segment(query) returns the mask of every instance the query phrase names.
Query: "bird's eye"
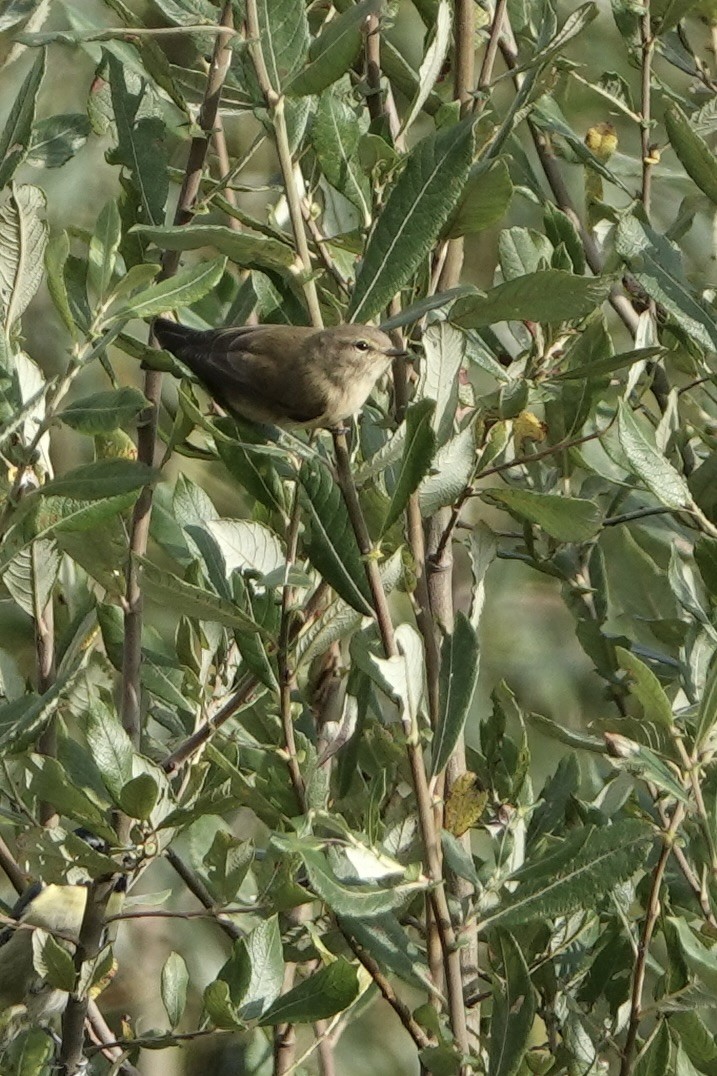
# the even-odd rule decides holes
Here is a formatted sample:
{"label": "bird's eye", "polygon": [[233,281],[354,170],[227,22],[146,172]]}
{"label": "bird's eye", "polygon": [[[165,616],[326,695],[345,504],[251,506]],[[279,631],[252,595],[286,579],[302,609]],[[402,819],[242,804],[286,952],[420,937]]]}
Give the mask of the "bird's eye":
{"label": "bird's eye", "polygon": [[357,340],[354,345],[357,350],[364,352],[369,351],[370,347],[369,343],[365,340]]}

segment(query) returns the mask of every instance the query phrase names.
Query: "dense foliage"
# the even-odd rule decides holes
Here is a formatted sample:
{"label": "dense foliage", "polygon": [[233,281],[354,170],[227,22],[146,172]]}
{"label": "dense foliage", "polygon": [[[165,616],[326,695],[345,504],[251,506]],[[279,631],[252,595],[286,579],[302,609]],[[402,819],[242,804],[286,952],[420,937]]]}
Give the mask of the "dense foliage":
{"label": "dense foliage", "polygon": [[[717,167],[710,145],[717,121],[713,14],[706,2],[510,3],[263,0],[106,0],[106,6],[9,0],[0,12],[8,111],[0,132],[0,443],[2,447],[0,718],[0,857],[8,906],[29,879],[87,884],[80,940],[36,929],[32,949],[37,975],[69,995],[57,1044],[18,1008],[4,1012],[0,1068],[6,1076],[76,1071],[137,1073],[153,1050],[184,1042],[186,1062],[251,1073],[486,1073],[490,1076],[717,1074],[717,785],[715,780],[717,532],[717,316],[712,288]],[[172,310],[186,324],[379,322],[413,353],[379,386],[354,428],[310,436],[238,423],[220,412],[172,357],[152,345],[147,322]],[[476,696],[482,644],[491,638],[484,593],[496,573],[546,579],[545,623],[559,604],[598,685],[591,714],[536,714],[511,682]],[[61,215],[49,170],[77,164],[96,147],[83,182],[112,192],[90,231]],[[91,59],[84,112],[52,111],[57,56]],[[113,952],[102,922],[120,876],[130,889]],[[530,748],[547,736],[557,751],[546,783],[536,783]],[[162,970],[143,967],[143,950],[162,953]]]}

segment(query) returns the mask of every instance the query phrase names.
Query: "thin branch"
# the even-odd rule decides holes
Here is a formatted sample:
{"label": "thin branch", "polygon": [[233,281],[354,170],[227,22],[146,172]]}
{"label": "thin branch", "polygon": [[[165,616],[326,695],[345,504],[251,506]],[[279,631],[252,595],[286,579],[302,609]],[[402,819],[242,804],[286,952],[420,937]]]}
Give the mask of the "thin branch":
{"label": "thin branch", "polygon": [[663,843],[657,863],[653,871],[643,928],[638,946],[633,976],[630,1010],[630,1016],[625,1043],[623,1049],[619,1076],[630,1076],[639,1027],[642,1016],[642,998],[649,947],[660,910],[660,894],[666,865],[679,828],[687,811],[685,805],[681,802],[676,805],[670,822],[663,834]]}
{"label": "thin branch", "polygon": [[0,835],[0,867],[3,871],[18,895],[22,894],[27,887],[28,879],[26,875],[22,870],[12,854],[4,839]]}
{"label": "thin branch", "polygon": [[[279,707],[288,770],[292,785],[301,813],[305,813],[307,808],[305,783],[298,760],[291,703],[291,694],[294,677],[289,661],[289,653],[292,637],[293,604],[295,599],[295,589],[287,581],[282,588],[281,616],[277,654],[280,686]],[[295,487],[294,496],[286,544],[286,569],[287,577],[296,560],[300,522],[300,506],[297,487]]]}
{"label": "thin branch", "polygon": [[[137,557],[146,553],[153,496],[152,488],[148,486],[142,490],[133,511],[126,577],[121,703],[122,724],[135,745],[139,745],[141,691],[140,680],[143,609],[143,598]],[[185,225],[192,219],[194,206],[199,192],[203,169],[216,118],[221,92],[231,58],[230,42],[235,33],[233,29],[233,13],[231,0],[226,0],[222,12],[203,101],[198,118],[201,133],[192,138],[184,178],[174,218],[174,225]],[[149,403],[138,426],[137,442],[138,460],[150,466],[154,465],[159,407],[161,398],[162,374],[149,369],[145,375],[144,394]],[[181,251],[165,251],[159,280],[164,280],[176,274],[181,255]]]}
{"label": "thin branch", "polygon": [[86,1026],[90,1041],[99,1047],[105,1056],[123,1076],[140,1076],[139,1070],[127,1060],[123,1055],[133,1047],[123,1049],[114,1043],[114,1035],[94,1000],[89,1000]]}
{"label": "thin branch", "polygon": [[641,199],[646,213],[649,217],[651,197],[652,175],[656,159],[651,147],[650,137],[651,121],[651,71],[655,45],[655,38],[652,31],[651,23],[650,0],[643,0],[641,9],[640,26],[641,52],[641,119],[642,178]]}
{"label": "thin branch", "polygon": [[384,975],[379,965],[368,951],[362,948],[349,932],[343,928],[339,919],[339,926],[347,943],[356,957],[368,972],[384,998],[394,1011],[419,1050],[423,1049],[431,1045],[432,1041],[421,1026],[413,1017],[411,1010],[396,994],[390,982]]}
{"label": "thin branch", "polygon": [[215,911],[215,901],[201,879],[170,846],[165,852],[165,857],[190,891],[204,908],[211,913],[222,930],[234,941],[241,937],[243,933],[231,920],[224,919]]}
{"label": "thin branch", "polygon": [[[494,63],[498,52],[503,25],[503,21],[507,6],[507,0],[497,0],[493,17],[489,39],[483,58],[476,89],[483,91],[487,90],[490,85],[492,79]],[[476,111],[479,107],[479,100],[476,100]],[[471,33],[473,28],[471,19]]]}

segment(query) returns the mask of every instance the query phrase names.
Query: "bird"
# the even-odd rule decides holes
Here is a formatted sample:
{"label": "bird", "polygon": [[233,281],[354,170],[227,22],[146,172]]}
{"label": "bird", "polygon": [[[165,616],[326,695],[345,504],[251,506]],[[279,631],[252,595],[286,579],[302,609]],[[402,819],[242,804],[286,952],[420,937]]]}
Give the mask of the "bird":
{"label": "bird", "polygon": [[153,332],[158,343],[188,367],[204,385],[212,397],[232,415],[256,423],[287,427],[326,428],[339,427],[362,408],[376,382],[395,358],[406,355],[383,331],[368,325],[343,324],[324,329],[282,325],[234,326],[200,331],[165,318],[155,318]]}

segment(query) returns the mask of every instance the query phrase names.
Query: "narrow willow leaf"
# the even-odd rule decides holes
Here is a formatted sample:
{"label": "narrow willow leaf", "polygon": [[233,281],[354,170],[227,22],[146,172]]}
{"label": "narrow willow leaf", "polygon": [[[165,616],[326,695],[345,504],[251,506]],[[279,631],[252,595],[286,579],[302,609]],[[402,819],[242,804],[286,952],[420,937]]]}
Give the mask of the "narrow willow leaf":
{"label": "narrow willow leaf", "polygon": [[489,502],[501,505],[517,516],[536,524],[559,541],[570,542],[581,542],[589,540],[601,529],[601,512],[597,504],[590,500],[540,493],[523,489],[496,487],[481,491],[481,496]]}
{"label": "narrow willow leaf", "polygon": [[456,209],[449,220],[446,234],[447,238],[455,238],[479,232],[505,218],[513,193],[513,187],[507,165],[503,157],[486,164],[476,166],[469,176],[462,196]]}
{"label": "narrow willow leaf", "polygon": [[359,997],[360,987],[356,970],[345,958],[340,957],[300,983],[278,999],[259,1021],[259,1026],[281,1024],[312,1023],[318,1020],[327,1019],[348,1008]]}
{"label": "narrow willow leaf", "polygon": [[590,314],[606,299],[613,281],[608,278],[581,277],[559,269],[544,269],[509,280],[493,288],[483,296],[478,295],[457,300],[450,312],[450,321],[458,327],[471,328],[489,326],[497,322],[514,320],[551,323],[578,320]]}
{"label": "narrow willow leaf", "polygon": [[700,135],[693,130],[691,122],[676,104],[672,104],[665,112],[665,124],[672,146],[685,170],[693,181],[713,203],[717,203],[717,165],[713,151]]}
{"label": "narrow willow leaf", "polygon": [[11,109],[4,129],[0,137],[0,189],[9,183],[17,168],[26,157],[31,138],[37,100],[45,69],[45,54],[43,50],[37,57],[26,77]]}
{"label": "narrow willow leaf", "polygon": [[604,736],[609,755],[614,766],[627,772],[638,779],[650,783],[682,803],[688,803],[688,796],[673,770],[649,747],[619,734],[605,732]]}
{"label": "narrow willow leaf", "polygon": [[127,386],[118,389],[95,393],[90,396],[75,400],[62,411],[59,417],[64,424],[87,435],[105,434],[134,422],[139,414],[147,405],[147,400],[138,389]]}
{"label": "narrow willow leaf", "polygon": [[411,495],[416,489],[430,468],[435,449],[436,437],[432,426],[435,404],[433,400],[424,399],[409,407],[406,416],[406,434],[403,453],[395,485],[382,530],[385,534],[401,514]]}
{"label": "narrow willow leaf", "polygon": [[682,955],[690,972],[694,975],[713,993],[717,989],[717,953],[699,940],[684,920],[671,916],[668,921],[676,933]]}
{"label": "narrow willow leaf", "polygon": [[671,704],[655,673],[632,652],[621,647],[617,646],[615,650],[620,665],[629,675],[628,683],[631,691],[642,705],[646,719],[670,731],[675,727]]}
{"label": "narrow willow leaf", "polygon": [[619,222],[615,235],[615,247],[646,292],[671,315],[687,334],[694,338],[699,345],[711,351],[717,350],[717,318],[712,307],[697,296],[685,276],[679,253],[670,241],[635,216],[625,216]]}
{"label": "narrow willow leaf", "polygon": [[179,953],[173,951],[167,959],[162,969],[160,983],[161,998],[171,1026],[176,1027],[179,1023],[185,1010],[187,997],[187,989],[189,982],[189,974],[185,960]]}
{"label": "narrow willow leaf", "polygon": [[340,14],[323,25],[319,34],[310,45],[307,65],[290,81],[285,90],[288,96],[319,95],[348,71],[356,58],[363,42],[363,27],[368,16],[380,10],[382,0],[362,0],[360,2],[343,10]]}
{"label": "narrow willow leaf", "polygon": [[469,620],[474,628],[478,629],[482,615],[485,599],[485,580],[488,569],[497,556],[498,545],[496,537],[492,530],[483,523],[479,523],[469,532],[468,545],[468,551],[470,559],[472,582],[472,594]]}
{"label": "narrow willow leaf", "polygon": [[0,210],[0,301],[3,311],[3,323],[7,334],[23,313],[39,287],[42,278],[44,253],[47,241],[47,229],[39,214],[45,209],[45,195],[38,187],[25,185],[12,188],[8,199]]}
{"label": "narrow willow leaf", "polygon": [[439,715],[433,743],[431,775],[436,775],[444,769],[463,730],[472,702],[479,673],[479,646],[477,633],[466,616],[460,610],[456,616],[454,631],[444,637],[441,652],[441,662],[439,678]]}
{"label": "narrow willow leaf", "polygon": [[372,605],[364,566],[341,492],[327,468],[314,461],[305,461],[301,468],[299,493],[301,502],[309,522],[309,531],[305,546],[307,555],[312,565],[345,601],[363,615],[372,615]]}
{"label": "narrow willow leaf", "polygon": [[432,37],[418,72],[418,89],[407,115],[402,124],[402,131],[407,131],[416,120],[442,72],[451,39],[452,13],[448,0],[439,0]]}
{"label": "narrow willow leaf", "polygon": [[156,244],[159,248],[184,251],[211,246],[237,266],[244,268],[285,272],[295,264],[295,254],[289,245],[271,237],[240,232],[222,225],[163,226],[135,225],[131,230],[133,234],[139,234]]}
{"label": "narrow willow leaf", "polygon": [[59,813],[67,816],[79,825],[83,825],[90,829],[98,836],[110,842],[116,841],[116,834],[107,820],[106,811],[99,807],[85,791],[69,778],[68,773],[58,760],[50,757],[34,754],[28,759],[27,763],[30,774],[30,786],[34,795],[55,807]]}
{"label": "narrow willow leaf", "polygon": [[436,406],[431,425],[436,434],[437,443],[442,446],[448,439],[453,429],[458,401],[459,383],[459,374],[465,358],[465,335],[446,321],[431,324],[424,333],[423,342],[425,361],[421,365],[421,372],[416,395],[418,399],[427,398],[435,400]]}
{"label": "narrow willow leaf", "polygon": [[262,632],[261,627],[232,602],[197,586],[187,583],[172,573],[160,570],[144,558],[139,558],[142,569],[142,584],[148,598],[170,609],[177,615],[184,615],[190,618],[214,622],[246,632]]}
{"label": "narrow willow leaf", "polygon": [[69,254],[69,238],[65,230],[51,236],[45,250],[45,266],[47,287],[56,309],[66,328],[73,336],[77,330],[70,306],[64,274],[65,264]]}
{"label": "narrow willow leaf", "polygon": [[116,201],[108,201],[100,213],[89,247],[87,278],[88,285],[95,299],[104,299],[109,289],[115,268],[116,259],[121,237],[121,221]]}
{"label": "narrow willow leaf", "polygon": [[691,503],[690,491],[685,479],[659,451],[654,442],[650,440],[636,420],[630,407],[621,399],[618,409],[618,436],[621,447],[632,469],[642,482],[662,504],[671,509],[682,509]]}
{"label": "narrow willow leaf", "polygon": [[118,140],[118,146],[107,154],[109,163],[121,165],[126,168],[131,176],[140,200],[139,214],[144,223],[162,224],[164,217],[164,209],[168,192],[167,154],[164,144],[166,129],[164,122],[156,115],[137,116],[146,89],[143,81],[137,94],[131,93],[128,87],[125,67],[114,52],[108,52],[111,99]]}
{"label": "narrow willow leaf", "polygon": [[50,497],[64,497],[77,500],[92,501],[114,497],[138,490],[156,481],[161,475],[157,470],[137,461],[122,459],[106,459],[83,465],[47,483],[38,490],[35,496]]}
{"label": "narrow willow leaf", "polygon": [[480,931],[499,924],[505,927],[518,926],[536,918],[545,919],[566,915],[578,908],[593,908],[617,885],[631,877],[643,864],[649,852],[652,840],[650,829],[643,823],[629,819],[601,828],[587,828],[571,836],[555,851],[542,857],[539,862],[522,868],[510,879],[518,884],[515,891],[507,894],[502,905],[488,913],[480,925]]}
{"label": "narrow willow leaf", "polygon": [[74,989],[76,976],[76,971],[71,953],[52,935],[42,930],[35,930],[32,935],[33,962],[35,969],[47,982],[53,989],[68,992]]}
{"label": "narrow willow leaf", "polygon": [[369,183],[360,166],[358,151],[361,131],[356,112],[330,91],[321,95],[311,129],[311,136],[313,147],[325,178],[361,213],[363,224],[368,225],[371,219],[371,191]]}
{"label": "narrow willow leaf", "polygon": [[199,264],[178,273],[174,276],[150,287],[140,294],[128,300],[111,314],[111,320],[124,320],[130,318],[147,318],[194,303],[216,287],[222,277],[225,266],[225,258]]}
{"label": "narrow willow leaf", "polygon": [[70,113],[52,116],[35,124],[26,158],[28,164],[38,167],[55,168],[64,165],[85,144],[91,129],[88,117],[83,113]]}
{"label": "narrow willow leaf", "polygon": [[474,154],[474,135],[472,121],[465,122],[424,138],[409,154],[405,167],[389,194],[386,203],[368,243],[358,275],[348,314],[349,320],[363,322],[370,320],[386,305],[409,279],[427,255],[463,191]]}
{"label": "narrow willow leaf", "polygon": [[712,659],[707,679],[699,705],[695,733],[695,742],[697,750],[702,750],[710,739],[717,724],[717,659]]}
{"label": "narrow willow leaf", "polygon": [[529,711],[526,715],[529,722],[545,736],[576,750],[584,750],[603,755],[605,754],[605,744],[603,738],[569,728],[544,715]]}
{"label": "narrow willow leaf", "polygon": [[415,729],[424,691],[424,655],[420,636],[410,624],[402,623],[396,630],[397,655],[387,658],[378,656],[368,648],[365,635],[355,635],[349,647],[354,661],[398,707],[400,719],[406,732]]}
{"label": "narrow willow leaf", "polygon": [[536,1012],[535,998],[526,961],[515,939],[508,931],[498,930],[495,937],[491,939],[491,949],[499,955],[501,967],[500,981],[493,987],[493,1014],[491,1027],[488,1072],[488,1076],[517,1076],[530,1041],[530,1037]]}
{"label": "narrow willow leaf", "polygon": [[412,324],[420,320],[429,312],[449,305],[461,296],[477,294],[477,289],[472,285],[463,284],[430,297],[424,298],[404,308],[400,313],[381,321],[380,328],[387,332],[395,328],[400,328],[406,325]]}

